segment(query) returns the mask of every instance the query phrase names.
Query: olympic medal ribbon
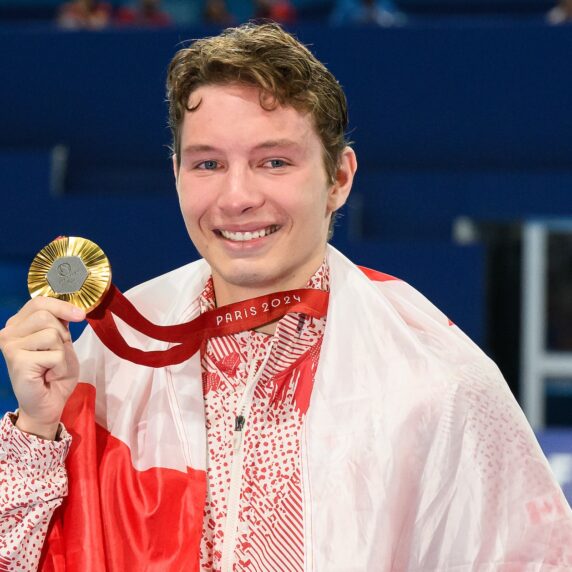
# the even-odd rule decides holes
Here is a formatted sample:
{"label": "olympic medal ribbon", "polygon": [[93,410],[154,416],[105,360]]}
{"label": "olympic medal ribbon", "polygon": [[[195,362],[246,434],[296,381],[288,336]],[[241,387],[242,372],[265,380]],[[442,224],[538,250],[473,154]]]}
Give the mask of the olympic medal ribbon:
{"label": "olympic medal ribbon", "polygon": [[[300,289],[273,293],[220,307],[204,313],[188,323],[163,326],[152,323],[139,312],[133,304],[112,284],[102,303],[87,315],[87,319],[96,334],[105,346],[119,357],[140,365],[157,368],[180,363],[187,360],[198,351],[203,341],[211,337],[216,337],[256,328],[279,319],[287,313],[298,312],[314,317],[323,317],[327,312],[329,293],[313,289]],[[113,315],[123,320],[127,325],[153,339],[178,344],[164,350],[144,350],[130,346],[120,333]]]}
{"label": "olympic medal ribbon", "polygon": [[[288,312],[300,312],[317,318],[326,314],[329,294],[320,290],[302,289],[274,293],[218,308],[200,315],[193,321],[183,324],[164,326],[154,324],[137,311],[134,306],[111,282],[111,268],[108,258],[98,245],[87,239],[80,237],[60,236],[43,248],[32,261],[28,276],[28,286],[31,296],[50,296],[70,302],[86,311],[88,321],[102,342],[118,356],[134,363],[151,367],[161,367],[183,362],[195,353],[205,339],[255,328],[279,319]],[[112,315],[117,316],[133,329],[153,339],[178,344],[165,350],[147,351],[129,346],[123,338]]]}

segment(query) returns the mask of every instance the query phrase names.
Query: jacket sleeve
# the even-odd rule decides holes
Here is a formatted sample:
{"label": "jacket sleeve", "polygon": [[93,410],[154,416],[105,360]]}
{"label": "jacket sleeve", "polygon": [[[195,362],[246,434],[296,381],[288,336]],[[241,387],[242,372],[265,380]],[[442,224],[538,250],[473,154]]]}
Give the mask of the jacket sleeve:
{"label": "jacket sleeve", "polygon": [[9,413],[0,421],[0,571],[17,570],[21,571],[36,570],[52,514],[62,502],[67,493],[67,477],[64,463],[72,438],[62,426],[59,441],[47,441],[20,431],[14,425]]}

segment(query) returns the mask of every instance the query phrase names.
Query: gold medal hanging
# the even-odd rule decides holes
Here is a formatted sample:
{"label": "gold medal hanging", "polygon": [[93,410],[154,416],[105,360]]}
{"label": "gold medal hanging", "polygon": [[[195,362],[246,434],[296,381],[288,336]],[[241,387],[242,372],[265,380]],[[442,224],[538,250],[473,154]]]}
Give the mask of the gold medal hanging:
{"label": "gold medal hanging", "polygon": [[108,259],[101,248],[91,241],[80,237],[59,237],[41,250],[33,260],[28,273],[28,287],[31,297],[42,296],[53,297],[67,301],[89,312],[98,306],[111,286],[111,267]]}

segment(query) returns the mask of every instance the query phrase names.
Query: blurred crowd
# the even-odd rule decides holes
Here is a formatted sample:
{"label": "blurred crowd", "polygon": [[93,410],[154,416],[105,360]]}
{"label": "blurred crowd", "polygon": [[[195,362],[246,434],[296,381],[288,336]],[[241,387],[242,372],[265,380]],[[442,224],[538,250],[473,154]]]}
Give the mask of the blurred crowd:
{"label": "blurred crowd", "polygon": [[[177,7],[171,2],[170,9],[159,0],[135,0],[133,4],[117,6],[109,0],[69,0],[60,6],[57,12],[57,24],[64,29],[101,29],[112,26],[131,26],[164,27],[181,23],[177,19]],[[367,25],[390,26],[403,23],[405,18],[397,9],[392,0],[337,0],[332,2],[325,17],[332,23],[339,25],[347,23]],[[252,0],[249,13],[246,19],[265,19],[287,24],[294,24],[302,18],[293,0]],[[204,0],[200,9],[199,22],[220,26],[226,26],[236,24],[245,19],[244,11],[239,15],[233,13],[226,0]]]}
{"label": "blurred crowd", "polygon": [[105,1],[93,0],[71,0],[60,5],[57,16],[57,22],[60,27],[68,29],[101,29],[111,25],[128,26],[155,26],[159,27],[171,25],[172,21],[168,13],[161,8],[161,0],[140,0],[132,6],[122,6],[114,11],[111,4]]}
{"label": "blurred crowd", "polygon": [[57,16],[57,24],[63,28],[74,29],[85,28],[95,30],[107,27],[111,25],[130,26],[169,26],[172,22],[168,13],[161,8],[161,0],[140,0],[132,6],[123,6],[115,10],[109,2],[94,0],[70,0],[60,6]]}
{"label": "blurred crowd", "polygon": [[556,6],[550,10],[547,14],[546,19],[549,24],[555,25],[567,23],[572,23],[572,0],[559,0]]}
{"label": "blurred crowd", "polygon": [[[70,30],[98,30],[114,27],[148,27],[163,28],[171,26],[206,25],[221,27],[236,25],[251,19],[264,19],[287,25],[310,21],[330,24],[334,26],[346,25],[390,27],[430,17],[448,17],[461,15],[480,14],[485,16],[498,14],[515,17],[530,15],[536,18],[542,18],[551,25],[572,23],[572,0],[554,0],[554,6],[547,11],[545,2],[551,0],[522,0],[522,4],[516,4],[510,0],[498,0],[497,13],[489,0],[470,0],[466,2],[452,2],[448,0],[0,0],[0,21],[17,20],[55,21],[60,28]],[[41,11],[41,15],[34,16],[36,8]],[[466,11],[471,1],[472,11]]]}

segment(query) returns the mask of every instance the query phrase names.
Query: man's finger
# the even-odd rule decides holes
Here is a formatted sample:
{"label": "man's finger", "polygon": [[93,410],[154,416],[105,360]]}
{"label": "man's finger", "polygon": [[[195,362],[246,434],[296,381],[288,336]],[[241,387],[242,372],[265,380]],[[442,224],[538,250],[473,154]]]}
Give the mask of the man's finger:
{"label": "man's finger", "polygon": [[48,311],[57,318],[63,321],[70,322],[79,322],[85,320],[85,312],[81,309],[68,302],[54,298],[39,296],[27,302],[17,314],[8,320],[5,326],[11,326],[16,325],[36,311]]}
{"label": "man's finger", "polygon": [[57,330],[52,328],[49,328],[32,334],[24,338],[19,338],[11,341],[6,349],[12,354],[16,351],[37,352],[38,356],[44,351],[54,350],[63,351],[64,341]]}
{"label": "man's finger", "polygon": [[40,381],[44,381],[44,377],[47,371],[57,368],[60,371],[66,371],[65,356],[63,348],[59,350],[32,351],[20,349],[14,356],[16,358],[12,360],[10,371],[10,376],[12,380],[16,394],[18,395],[17,386],[21,386]]}
{"label": "man's finger", "polygon": [[64,353],[63,349],[59,350],[50,350],[39,352],[25,351],[24,354],[29,360],[33,361],[36,366],[45,371],[48,370],[59,370],[59,373],[65,372],[66,368]]}
{"label": "man's finger", "polygon": [[9,334],[11,338],[24,338],[42,330],[53,329],[58,331],[63,342],[70,340],[71,336],[66,321],[65,323],[46,310],[39,310],[31,314],[9,327]]}

